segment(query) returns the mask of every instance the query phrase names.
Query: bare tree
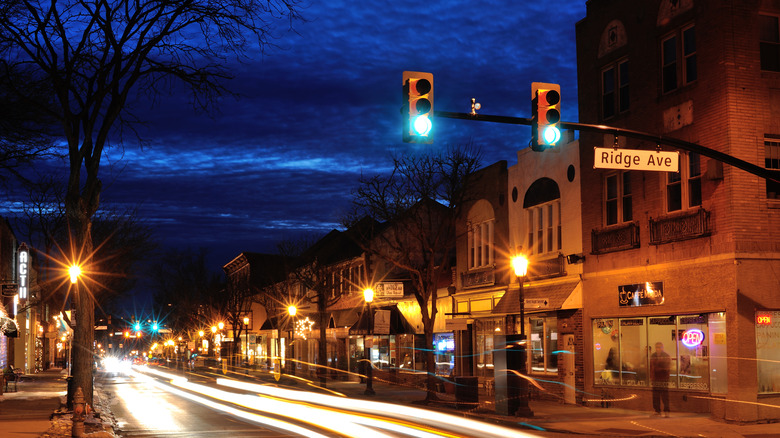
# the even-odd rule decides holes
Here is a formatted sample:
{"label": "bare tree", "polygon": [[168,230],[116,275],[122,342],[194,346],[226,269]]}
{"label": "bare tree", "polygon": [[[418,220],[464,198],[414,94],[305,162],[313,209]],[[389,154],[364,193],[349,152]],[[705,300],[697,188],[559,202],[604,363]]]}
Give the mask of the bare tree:
{"label": "bare tree", "polygon": [[[138,92],[146,93],[153,101],[176,84],[183,84],[191,90],[193,105],[206,110],[224,90],[222,80],[230,77],[229,59],[245,57],[253,47],[262,49],[269,45],[274,23],[280,20],[292,22],[301,18],[297,10],[298,0],[168,0],[53,0],[49,2],[10,0],[0,3],[0,53],[7,71],[18,73],[8,78],[12,89],[39,89],[47,91],[32,105],[48,113],[62,129],[61,134],[67,144],[69,168],[65,205],[74,251],[84,256],[80,263],[88,263],[93,252],[92,219],[98,209],[102,185],[98,175],[103,154],[121,128],[136,119],[127,107],[128,99]],[[80,321],[74,334],[74,388],[82,387],[88,403],[93,401],[92,354],[95,290],[79,290],[76,308]]]}
{"label": "bare tree", "polygon": [[382,223],[383,229],[372,236],[366,235],[357,241],[369,255],[385,262],[388,269],[398,269],[410,275],[412,292],[420,308],[426,345],[427,389],[426,401],[435,400],[435,366],[433,350],[433,331],[437,310],[438,289],[442,279],[451,278],[452,262],[456,239],[456,222],[461,215],[466,196],[466,190],[480,162],[480,153],[467,147],[460,149],[450,149],[446,153],[394,158],[394,171],[389,175],[364,178],[355,193],[352,220],[366,215]]}

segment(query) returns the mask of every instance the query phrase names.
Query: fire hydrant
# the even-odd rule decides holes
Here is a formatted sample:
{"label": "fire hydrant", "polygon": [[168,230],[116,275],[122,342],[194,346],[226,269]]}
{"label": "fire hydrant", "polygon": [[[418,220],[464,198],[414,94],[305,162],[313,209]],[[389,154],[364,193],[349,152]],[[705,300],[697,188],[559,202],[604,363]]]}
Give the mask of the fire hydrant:
{"label": "fire hydrant", "polygon": [[78,387],[74,393],[73,402],[72,431],[72,437],[83,437],[84,433],[84,424],[86,412],[85,406],[86,406],[84,394],[82,388]]}

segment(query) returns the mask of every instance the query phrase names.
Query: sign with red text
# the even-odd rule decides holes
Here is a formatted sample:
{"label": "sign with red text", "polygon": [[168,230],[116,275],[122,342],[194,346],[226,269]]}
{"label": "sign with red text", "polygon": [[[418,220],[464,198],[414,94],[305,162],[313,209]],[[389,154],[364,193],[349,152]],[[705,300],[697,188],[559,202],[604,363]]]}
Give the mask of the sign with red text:
{"label": "sign with red text", "polygon": [[594,168],[602,169],[641,170],[650,171],[679,172],[679,152],[652,151],[644,150],[636,150],[617,148],[606,148],[594,147]]}

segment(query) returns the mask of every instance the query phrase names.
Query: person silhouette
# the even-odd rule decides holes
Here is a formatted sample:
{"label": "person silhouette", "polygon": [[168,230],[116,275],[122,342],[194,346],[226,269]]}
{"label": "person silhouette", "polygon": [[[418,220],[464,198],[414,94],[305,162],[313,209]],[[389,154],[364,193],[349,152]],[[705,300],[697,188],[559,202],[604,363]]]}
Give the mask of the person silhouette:
{"label": "person silhouette", "polygon": [[668,417],[670,412],[669,401],[668,383],[671,369],[671,358],[664,350],[663,343],[657,342],[655,345],[655,352],[651,354],[650,361],[650,373],[652,389],[652,398],[655,415],[661,415],[661,406],[663,403],[664,412],[664,416]]}

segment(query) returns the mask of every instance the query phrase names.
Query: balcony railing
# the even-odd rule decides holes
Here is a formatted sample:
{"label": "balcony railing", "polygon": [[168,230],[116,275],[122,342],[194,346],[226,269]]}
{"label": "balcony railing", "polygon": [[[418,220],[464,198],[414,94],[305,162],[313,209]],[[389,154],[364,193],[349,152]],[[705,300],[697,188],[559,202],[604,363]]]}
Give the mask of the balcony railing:
{"label": "balcony railing", "polygon": [[495,284],[495,266],[488,266],[490,267],[481,268],[461,273],[461,282],[463,288],[469,288],[490,286]]}
{"label": "balcony railing", "polygon": [[632,249],[640,247],[639,230],[639,225],[634,222],[624,224],[620,225],[598,230],[592,230],[592,254],[602,254],[617,251]]}
{"label": "balcony railing", "polygon": [[707,236],[711,233],[709,219],[710,213],[702,208],[681,214],[649,220],[650,236],[650,244],[655,245]]}

